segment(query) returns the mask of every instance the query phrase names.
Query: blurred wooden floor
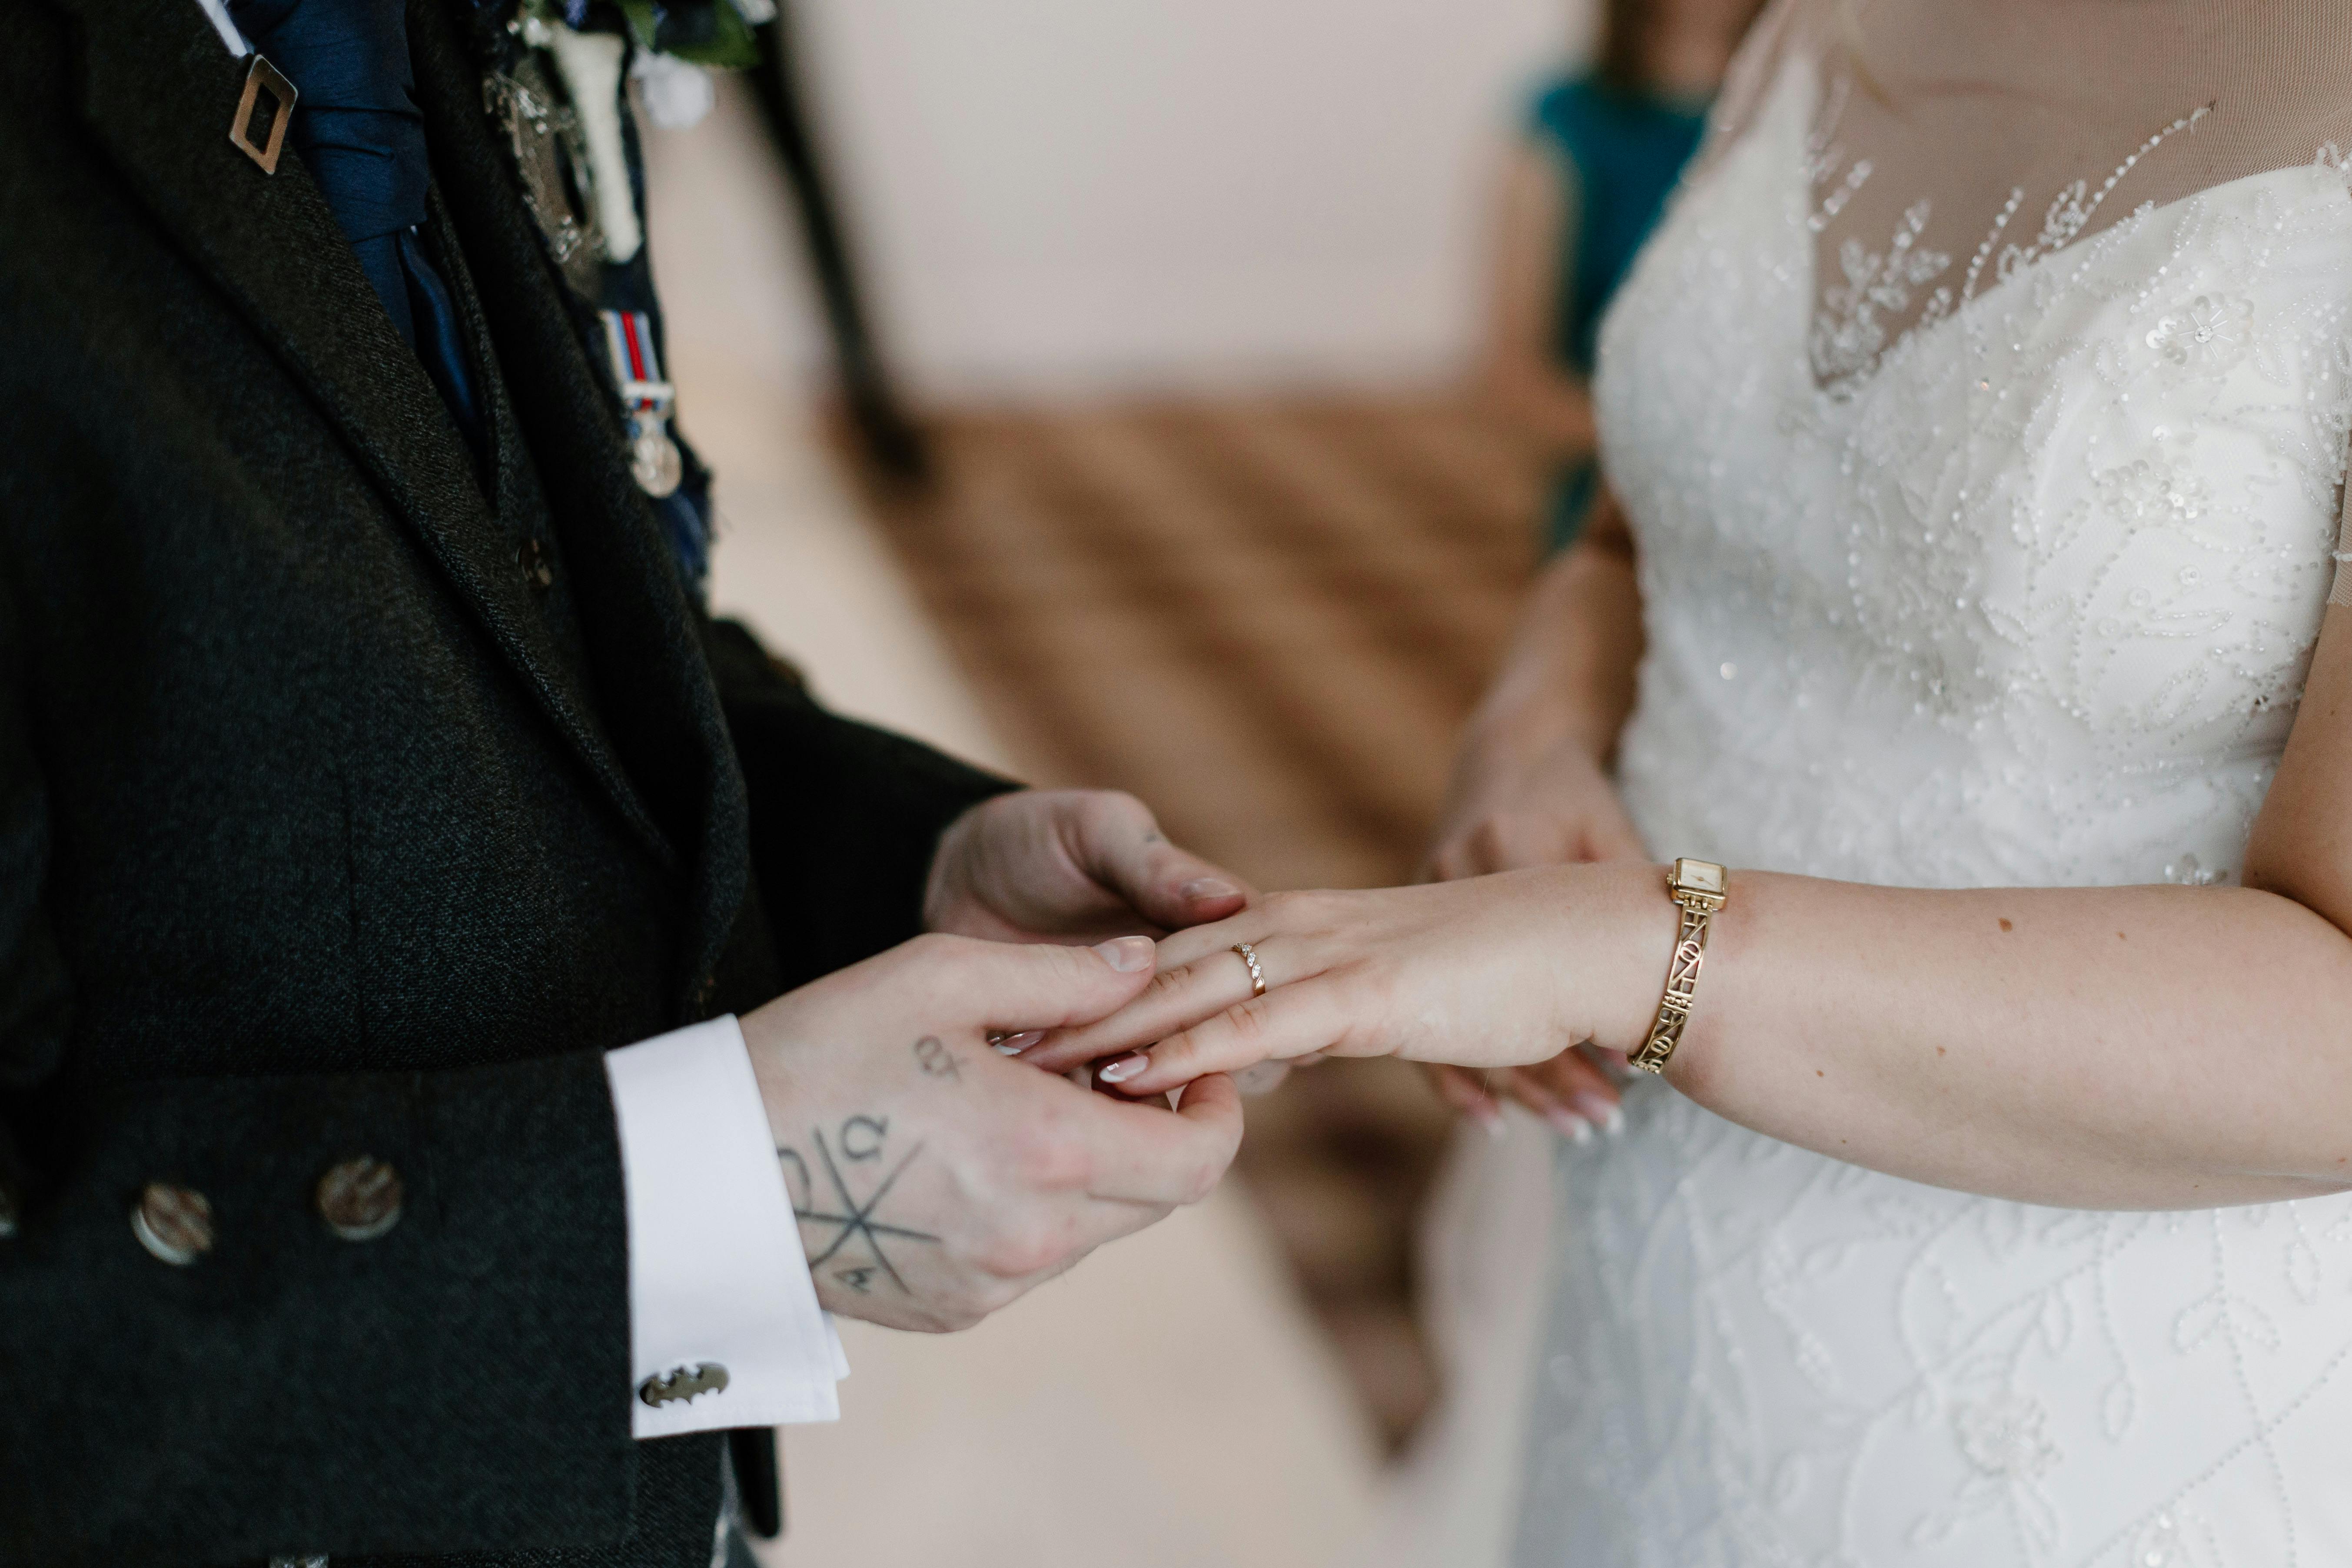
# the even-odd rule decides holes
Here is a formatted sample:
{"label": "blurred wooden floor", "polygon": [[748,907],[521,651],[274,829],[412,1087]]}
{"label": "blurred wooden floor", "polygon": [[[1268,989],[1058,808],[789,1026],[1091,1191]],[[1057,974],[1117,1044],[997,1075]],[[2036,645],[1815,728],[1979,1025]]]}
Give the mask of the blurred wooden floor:
{"label": "blurred wooden floor", "polygon": [[[1410,878],[1433,825],[1457,728],[1493,668],[1531,570],[1539,465],[1463,405],[1440,402],[1234,402],[950,412],[933,420],[941,479],[922,497],[867,486],[867,500],[1001,734],[1033,783],[1123,787],[1150,801],[1172,837],[1270,889],[1386,884]],[[1412,1069],[1387,1062],[1338,1064],[1302,1073],[1253,1108],[1240,1169],[1381,1430],[1401,1443],[1434,1393],[1427,1355],[1412,1313],[1411,1227],[1450,1123]]]}

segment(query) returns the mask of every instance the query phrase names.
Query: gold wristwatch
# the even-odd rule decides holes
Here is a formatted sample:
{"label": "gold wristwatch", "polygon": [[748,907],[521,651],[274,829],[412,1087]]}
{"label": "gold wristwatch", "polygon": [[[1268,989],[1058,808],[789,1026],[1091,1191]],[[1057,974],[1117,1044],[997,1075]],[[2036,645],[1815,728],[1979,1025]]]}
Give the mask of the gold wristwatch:
{"label": "gold wristwatch", "polygon": [[1712,915],[1725,906],[1727,873],[1722,865],[1682,857],[1675,861],[1668,880],[1668,891],[1681,910],[1679,932],[1658,1010],[1644,1044],[1629,1058],[1633,1066],[1654,1074],[1661,1073],[1678,1045],[1688,1018],[1701,968]]}

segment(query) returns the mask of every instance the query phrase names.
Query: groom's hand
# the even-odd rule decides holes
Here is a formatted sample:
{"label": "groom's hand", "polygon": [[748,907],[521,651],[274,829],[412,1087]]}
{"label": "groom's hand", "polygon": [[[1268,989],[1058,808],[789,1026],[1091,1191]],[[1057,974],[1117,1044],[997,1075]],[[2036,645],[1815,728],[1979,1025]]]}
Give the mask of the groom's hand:
{"label": "groom's hand", "polygon": [[1239,1101],[1228,1079],[1202,1079],[1185,1089],[1180,1109],[1114,1100],[1000,1056],[988,1037],[1097,1020],[1139,994],[1153,975],[1153,943],[1137,936],[1086,946],[999,944],[930,934],[803,987],[740,1019],[820,1301],[830,1310],[893,1327],[939,1331],[965,1328],[1110,1241],[1207,1194],[1231,1161],[1242,1131]]}
{"label": "groom's hand", "polygon": [[924,906],[929,930],[1002,942],[1071,943],[1130,933],[1157,934],[1228,917],[1247,905],[1250,892],[1237,877],[1169,843],[1146,805],[1128,794],[1107,791],[1024,791],[993,798],[963,814],[943,835],[929,874]]}

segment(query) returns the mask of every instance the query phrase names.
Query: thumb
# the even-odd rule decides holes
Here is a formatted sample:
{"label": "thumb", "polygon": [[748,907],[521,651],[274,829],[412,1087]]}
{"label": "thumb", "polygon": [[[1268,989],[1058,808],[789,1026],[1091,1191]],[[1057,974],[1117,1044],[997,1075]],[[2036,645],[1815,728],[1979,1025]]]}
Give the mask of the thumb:
{"label": "thumb", "polygon": [[985,1030],[1013,1032],[1087,1024],[1109,1015],[1140,994],[1152,980],[1157,949],[1150,938],[1130,935],[1084,948],[1054,944],[1012,944],[953,939],[954,990],[962,1002],[965,1020]]}
{"label": "thumb", "polygon": [[1227,918],[1248,902],[1249,889],[1240,878],[1169,842],[1147,807],[1130,798],[1120,798],[1078,816],[1074,855],[1087,875],[1155,925],[1171,931]]}

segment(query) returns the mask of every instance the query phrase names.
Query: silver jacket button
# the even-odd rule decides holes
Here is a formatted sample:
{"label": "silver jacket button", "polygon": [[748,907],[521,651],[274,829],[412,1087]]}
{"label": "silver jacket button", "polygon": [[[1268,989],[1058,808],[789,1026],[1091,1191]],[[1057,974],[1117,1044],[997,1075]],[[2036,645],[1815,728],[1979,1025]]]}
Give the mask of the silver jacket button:
{"label": "silver jacket button", "polygon": [[160,1260],[177,1267],[190,1266],[215,1246],[214,1214],[208,1199],[196,1190],[158,1182],[146,1184],[130,1215],[132,1231],[142,1247]]}
{"label": "silver jacket button", "polygon": [[403,1212],[404,1186],[398,1173],[390,1163],[365,1155],[336,1164],[320,1178],[314,1195],[318,1211],[333,1235],[349,1241],[366,1241],[383,1236],[396,1225]]}
{"label": "silver jacket button", "polygon": [[668,1404],[689,1401],[700,1394],[723,1392],[730,1381],[728,1370],[721,1363],[703,1363],[689,1367],[682,1365],[646,1379],[638,1387],[638,1396],[647,1405],[658,1408]]}

